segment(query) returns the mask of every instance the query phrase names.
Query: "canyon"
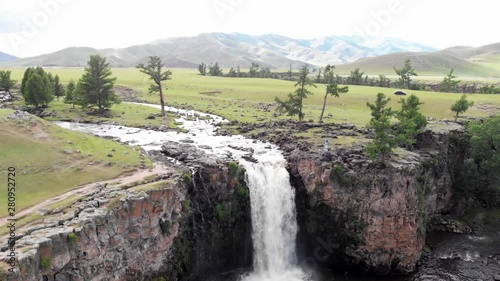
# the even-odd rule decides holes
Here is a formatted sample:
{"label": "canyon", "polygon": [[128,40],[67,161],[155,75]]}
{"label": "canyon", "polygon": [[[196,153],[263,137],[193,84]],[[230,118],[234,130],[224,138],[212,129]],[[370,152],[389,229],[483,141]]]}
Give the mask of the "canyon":
{"label": "canyon", "polygon": [[[7,280],[233,280],[257,267],[255,252],[257,248],[252,236],[257,231],[253,221],[249,173],[253,164],[269,162],[265,155],[271,155],[273,159],[283,151],[283,158],[295,196],[290,215],[296,212],[296,260],[285,263],[311,273],[311,280],[320,280],[340,270],[375,275],[409,274],[417,269],[424,251],[427,231],[434,219],[456,212],[454,207],[462,203],[453,196],[467,151],[467,140],[461,130],[451,130],[439,133],[428,131],[420,135],[414,151],[404,151],[384,166],[369,159],[361,147],[347,147],[330,151],[312,152],[299,149],[291,143],[286,147],[234,136],[216,136],[207,120],[205,130],[201,130],[197,120],[184,123],[189,128],[199,128],[188,142],[185,135],[177,136],[178,142],[153,143],[149,140],[140,144],[149,149],[152,158],[168,166],[164,174],[157,176],[165,182],[160,186],[146,189],[111,187],[101,189],[73,204],[74,213],[54,212],[39,229],[28,229],[15,241],[19,253],[19,270],[3,276]],[[103,134],[131,135],[118,128],[107,126]],[[8,260],[7,245],[2,245],[1,260]],[[101,126],[86,124],[88,130],[102,131]],[[449,231],[468,232],[451,224]],[[229,150],[221,150],[219,146],[227,147],[228,143],[237,143]]]}

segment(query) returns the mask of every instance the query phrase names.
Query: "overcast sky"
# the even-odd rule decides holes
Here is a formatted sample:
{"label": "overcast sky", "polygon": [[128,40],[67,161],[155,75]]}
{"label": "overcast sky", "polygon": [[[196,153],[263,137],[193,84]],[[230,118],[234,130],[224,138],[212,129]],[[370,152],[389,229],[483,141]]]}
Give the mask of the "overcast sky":
{"label": "overcast sky", "polygon": [[71,46],[87,46],[97,48],[114,48],[146,43],[158,39],[176,36],[194,36],[201,33],[214,32],[261,34],[273,33],[296,38],[308,38],[354,34],[378,37],[395,37],[440,48],[461,45],[477,46],[500,42],[499,23],[500,1],[484,0],[467,1],[437,0],[361,0],[357,1],[319,0],[296,1],[292,0],[142,0],[138,1],[116,0],[0,0],[0,51],[23,57],[53,52]]}

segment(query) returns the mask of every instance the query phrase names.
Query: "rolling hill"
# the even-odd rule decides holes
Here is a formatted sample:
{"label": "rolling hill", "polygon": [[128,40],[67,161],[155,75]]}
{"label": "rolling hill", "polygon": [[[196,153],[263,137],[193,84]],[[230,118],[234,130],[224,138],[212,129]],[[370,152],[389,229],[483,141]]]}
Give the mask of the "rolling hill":
{"label": "rolling hill", "polygon": [[392,38],[375,41],[359,36],[333,36],[308,40],[291,38],[279,35],[271,34],[255,36],[237,33],[228,34],[222,33],[207,33],[192,37],[178,37],[159,40],[143,45],[138,45],[120,49],[96,49],[84,47],[71,47],[52,53],[29,58],[19,59],[0,64],[6,66],[17,66],[21,67],[32,66],[84,66],[91,54],[99,54],[107,57],[113,67],[130,67],[146,61],[149,56],[154,55],[159,56],[166,62],[168,67],[195,67],[202,62],[208,63],[217,62],[223,67],[249,67],[252,62],[257,62],[262,66],[266,66],[274,68],[287,68],[291,63],[295,66],[305,63],[321,66],[328,64],[339,64],[356,61],[361,58],[376,56],[395,52],[410,51],[433,51],[433,48],[415,43]]}
{"label": "rolling hill", "polygon": [[0,52],[0,62],[9,61],[16,59],[17,59],[17,57],[10,55],[6,53]]}
{"label": "rolling hill", "polygon": [[406,59],[410,59],[417,73],[425,75],[440,74],[444,75],[453,67],[455,74],[462,76],[475,76],[500,78],[500,43],[496,43],[479,47],[473,47],[459,46],[445,49],[433,52],[405,52],[388,54],[376,57],[360,59],[354,62],[338,66],[337,71],[343,73],[347,73],[352,69],[359,68],[366,73],[373,74],[394,74],[393,68],[402,66]]}

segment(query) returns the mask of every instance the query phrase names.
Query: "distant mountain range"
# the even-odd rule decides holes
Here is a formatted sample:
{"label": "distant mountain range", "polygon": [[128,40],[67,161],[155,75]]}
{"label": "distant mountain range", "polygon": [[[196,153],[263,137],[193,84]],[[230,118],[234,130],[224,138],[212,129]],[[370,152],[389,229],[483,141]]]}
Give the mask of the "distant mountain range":
{"label": "distant mountain range", "polygon": [[143,45],[138,45],[120,49],[96,49],[84,47],[71,47],[49,54],[34,57],[18,59],[1,64],[12,66],[44,66],[73,67],[86,65],[90,55],[99,54],[107,57],[111,65],[115,67],[130,67],[146,61],[148,57],[153,55],[160,56],[169,67],[196,67],[200,62],[211,63],[217,62],[224,68],[239,66],[245,68],[250,66],[252,62],[256,62],[263,66],[275,68],[287,68],[291,63],[295,66],[306,63],[313,65],[322,66],[329,64],[340,64],[352,62],[367,57],[373,57],[396,52],[421,52],[434,51],[434,48],[415,43],[393,38],[375,41],[359,36],[333,36],[308,40],[291,38],[273,34],[255,36],[237,33],[228,34],[222,33],[209,33],[191,37],[178,37],[159,40]]}
{"label": "distant mountain range", "polygon": [[85,47],[71,47],[53,53],[27,58],[18,58],[0,53],[0,66],[24,67],[31,66],[78,67],[85,66],[91,54],[99,54],[106,57],[113,67],[133,67],[148,60],[148,56],[160,56],[168,67],[196,68],[202,62],[209,64],[217,62],[226,70],[230,67],[248,68],[252,62],[257,62],[261,66],[276,68],[287,68],[292,64],[295,69],[305,63],[316,66],[336,65],[338,73],[346,73],[358,67],[367,74],[394,74],[393,67],[400,67],[408,57],[418,73],[444,75],[453,67],[457,75],[496,77],[500,77],[500,43],[477,47],[460,46],[442,50],[416,43],[394,38],[374,40],[358,36],[332,36],[314,39],[296,39],[274,34],[260,35],[213,33],[206,33],[191,37],[177,37],[159,40],[147,44],[118,49],[96,49]]}
{"label": "distant mountain range", "polygon": [[17,59],[17,57],[10,55],[6,53],[0,52],[0,62],[10,61],[16,59]]}

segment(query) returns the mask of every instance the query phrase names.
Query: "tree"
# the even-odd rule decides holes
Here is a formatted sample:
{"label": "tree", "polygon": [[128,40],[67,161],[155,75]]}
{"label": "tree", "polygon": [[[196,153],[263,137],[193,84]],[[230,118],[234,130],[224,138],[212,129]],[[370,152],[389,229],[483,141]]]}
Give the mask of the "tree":
{"label": "tree", "polygon": [[60,79],[58,75],[57,74],[54,78],[54,82],[53,86],[54,90],[54,95],[56,96],[57,100],[58,101],[59,101],[59,97],[61,97],[65,95],[65,90],[63,86],[60,82]]}
{"label": "tree", "polygon": [[348,84],[357,85],[362,85],[363,81],[363,76],[364,72],[361,72],[359,68],[354,69],[356,70],[350,72],[350,74],[347,79],[348,83]]}
{"label": "tree", "polygon": [[79,103],[78,102],[78,100],[75,89],[76,87],[74,80],[71,79],[68,84],[66,88],[66,93],[64,101],[64,103],[73,105],[73,109],[75,108],[75,104]]}
{"label": "tree", "polygon": [[289,80],[288,78],[288,80],[291,81],[292,81],[293,73],[292,64],[290,64],[289,69],[287,72]]}
{"label": "tree", "polygon": [[211,76],[221,76],[223,75],[223,71],[219,66],[217,61],[215,64],[216,65],[210,65],[209,68],[209,73],[207,73]]}
{"label": "tree", "polygon": [[386,75],[380,74],[377,83],[379,87],[390,87],[390,80]]}
{"label": "tree", "polygon": [[24,95],[25,103],[33,105],[36,107],[43,106],[47,106],[49,102],[53,100],[53,96],[50,92],[50,82],[47,76],[43,77],[36,73],[32,73],[34,74],[30,75],[26,83],[25,89],[26,95]]}
{"label": "tree", "polygon": [[457,122],[459,114],[462,113],[466,112],[469,108],[469,107],[473,105],[475,103],[472,101],[468,101],[465,94],[463,95],[462,95],[460,99],[456,101],[456,103],[451,106],[451,111],[455,112],[455,122]]}
{"label": "tree", "polygon": [[316,79],[316,83],[321,83],[322,81],[322,70],[323,69],[319,68],[318,73]]}
{"label": "tree", "polygon": [[269,67],[264,67],[260,69],[259,73],[259,77],[262,78],[270,78],[272,75],[271,71]]}
{"label": "tree", "polygon": [[500,133],[500,116],[488,117],[480,121],[474,121],[467,125],[467,133],[470,138],[471,148],[471,158],[466,162],[466,166],[464,179],[465,183],[469,185],[469,188],[474,189],[477,197],[483,201],[488,206],[492,206],[500,200],[500,169]]}
{"label": "tree", "polygon": [[410,89],[411,85],[411,77],[414,76],[418,76],[411,64],[411,61],[412,60],[409,59],[405,60],[404,65],[401,69],[398,69],[394,68],[394,69],[396,73],[400,78],[399,79],[399,85],[404,88]]}
{"label": "tree", "polygon": [[164,66],[160,58],[156,56],[150,56],[149,59],[148,65],[140,64],[136,67],[143,73],[147,74],[153,82],[153,84],[149,86],[149,91],[151,94],[155,93],[159,93],[160,97],[161,111],[161,116],[165,116],[165,103],[163,91],[163,87],[162,82],[164,81],[171,80],[172,72],[169,70],[161,71]]}
{"label": "tree", "polygon": [[460,80],[456,80],[454,79],[458,77],[454,75],[453,74],[454,69],[452,68],[449,73],[445,76],[439,87],[439,90],[442,92],[457,92],[458,90],[458,85],[461,81]]}
{"label": "tree", "polygon": [[487,94],[500,94],[500,88],[493,84],[489,84],[491,85],[486,85],[480,88],[479,91],[480,93]]}
{"label": "tree", "polygon": [[11,72],[10,70],[6,70],[4,71],[0,70],[0,90],[7,92],[10,94],[10,90],[15,86],[16,81],[11,79]]}
{"label": "tree", "polygon": [[414,95],[410,95],[407,99],[402,98],[399,102],[402,106],[400,111],[396,112],[396,116],[399,120],[398,129],[397,139],[399,144],[407,145],[411,145],[415,143],[417,134],[421,132],[427,125],[427,120],[425,116],[420,113],[420,107],[423,103],[419,101],[418,97]]}
{"label": "tree", "polygon": [[199,70],[200,75],[206,76],[207,74],[207,67],[205,63],[201,63],[198,67],[198,72]]}
{"label": "tree", "polygon": [[240,67],[238,64],[236,72],[237,73],[237,77],[242,77],[243,76],[240,69]]}
{"label": "tree", "polygon": [[324,71],[323,76],[323,80],[325,81],[326,85],[326,89],[324,98],[324,102],[319,120],[320,124],[322,121],[326,105],[328,96],[330,95],[338,98],[340,93],[347,93],[348,91],[348,86],[340,87],[339,86],[336,82],[334,82],[335,78],[333,70],[335,69],[335,66],[331,65],[327,65]]}
{"label": "tree", "polygon": [[252,77],[257,77],[259,72],[259,64],[254,62],[253,63],[252,61],[251,66],[249,70],[249,76]]}
{"label": "tree", "polygon": [[289,93],[287,101],[282,101],[276,96],[275,100],[278,105],[277,110],[281,113],[286,113],[290,116],[298,115],[299,119],[301,123],[304,117],[303,110],[303,100],[313,93],[305,87],[311,86],[316,87],[311,81],[308,76],[310,73],[308,66],[304,65],[301,69],[298,81],[295,85],[296,89],[293,93]]}
{"label": "tree", "polygon": [[80,81],[80,85],[81,95],[78,100],[79,104],[85,107],[97,106],[99,110],[111,107],[112,105],[120,102],[113,89],[116,78],[112,76],[111,69],[105,58],[98,55],[92,55],[89,60]]}
{"label": "tree", "polygon": [[392,153],[392,149],[395,147],[396,143],[391,127],[390,120],[394,113],[391,108],[386,108],[387,103],[390,101],[390,98],[386,98],[383,93],[378,93],[375,103],[373,104],[367,102],[367,106],[370,108],[372,117],[367,127],[373,129],[375,132],[375,138],[373,142],[367,146],[367,151],[372,159],[378,159],[384,164],[386,159]]}
{"label": "tree", "polygon": [[228,73],[228,77],[237,77],[238,75],[236,71],[233,67],[231,67]]}
{"label": "tree", "polygon": [[47,106],[54,99],[53,92],[53,85],[49,78],[49,75],[45,72],[43,68],[38,67],[36,68],[30,68],[26,69],[22,80],[21,89],[22,94],[26,104],[30,105],[34,105],[36,107],[43,106]]}

